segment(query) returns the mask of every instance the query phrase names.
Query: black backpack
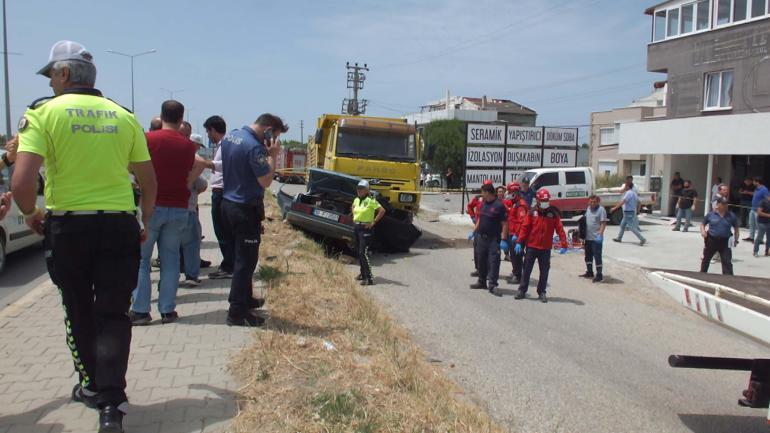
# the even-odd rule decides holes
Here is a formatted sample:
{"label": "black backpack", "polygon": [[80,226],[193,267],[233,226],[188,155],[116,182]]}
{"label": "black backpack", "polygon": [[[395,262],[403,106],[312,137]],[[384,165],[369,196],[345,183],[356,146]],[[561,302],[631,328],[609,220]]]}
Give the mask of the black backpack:
{"label": "black backpack", "polygon": [[586,238],[587,227],[585,214],[583,215],[582,215],[578,221],[578,237],[583,240],[587,239]]}

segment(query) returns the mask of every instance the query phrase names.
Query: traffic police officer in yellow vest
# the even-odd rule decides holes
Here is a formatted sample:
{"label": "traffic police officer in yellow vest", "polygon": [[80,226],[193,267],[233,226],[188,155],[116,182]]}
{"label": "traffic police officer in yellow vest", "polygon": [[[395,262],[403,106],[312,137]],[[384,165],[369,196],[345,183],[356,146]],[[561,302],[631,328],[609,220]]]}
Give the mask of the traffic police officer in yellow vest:
{"label": "traffic police officer in yellow vest", "polygon": [[357,196],[354,200],[352,207],[356,244],[360,265],[360,273],[356,279],[361,281],[361,285],[374,285],[369,254],[369,250],[371,239],[373,235],[373,227],[385,216],[385,210],[370,193],[370,187],[369,182],[365,180],[361,180],[357,186]]}
{"label": "traffic police officer in yellow vest", "polygon": [[[131,294],[137,283],[141,242],[145,237],[137,219],[129,169],[134,173],[142,191],[142,221],[147,225],[154,206],[156,191],[156,180],[143,131],[132,113],[106,98],[95,87],[96,70],[91,53],[77,42],[61,41],[53,45],[47,65],[37,73],[50,79],[55,97],[34,101],[19,123],[19,145],[12,185],[13,195],[28,227],[45,236],[45,258],[51,280],[58,286],[64,307],[67,340],[79,379],[72,392],[72,399],[99,410],[99,433],[123,432],[122,419],[127,407],[126,376],[131,338],[131,323],[128,316]],[[45,165],[45,211],[36,207],[36,182],[41,165]]]}

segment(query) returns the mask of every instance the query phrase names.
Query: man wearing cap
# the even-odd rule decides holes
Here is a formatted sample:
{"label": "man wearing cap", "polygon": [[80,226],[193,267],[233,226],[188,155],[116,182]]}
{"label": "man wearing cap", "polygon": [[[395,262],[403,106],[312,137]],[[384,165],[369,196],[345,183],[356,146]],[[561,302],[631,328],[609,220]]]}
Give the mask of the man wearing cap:
{"label": "man wearing cap", "polygon": [[354,200],[352,206],[352,210],[357,251],[360,265],[360,272],[356,279],[361,281],[361,285],[374,285],[369,253],[369,249],[374,227],[385,215],[385,210],[370,193],[370,187],[369,182],[365,180],[361,180],[357,186],[357,196]]}
{"label": "man wearing cap", "polygon": [[484,183],[481,188],[482,196],[484,201],[476,220],[473,234],[476,241],[474,251],[479,273],[477,283],[471,285],[470,289],[486,289],[491,293],[499,297],[503,295],[498,289],[498,282],[500,266],[500,251],[508,250],[508,233],[507,210],[501,201],[497,199],[496,191],[493,185]]}
{"label": "man wearing cap", "polygon": [[[512,182],[508,185],[508,189],[510,196],[510,206],[508,206],[508,220],[511,245],[516,245],[518,238],[518,234],[528,213],[529,208],[525,200],[521,196],[520,192],[521,186],[519,182]],[[516,254],[515,251],[511,253],[510,258],[512,265],[512,274],[508,279],[511,284],[518,284],[521,280],[523,268],[523,254]]]}
{"label": "man wearing cap", "polygon": [[[58,286],[64,306],[67,340],[80,381],[72,391],[72,399],[100,411],[100,433],[122,432],[122,419],[127,407],[125,388],[131,336],[131,323],[127,314],[132,290],[137,283],[140,243],[147,235],[139,227],[128,171],[133,171],[142,190],[142,219],[146,227],[153,213],[156,193],[156,180],[143,131],[132,113],[106,98],[94,87],[96,72],[92,56],[81,44],[62,40],[53,46],[48,63],[39,73],[49,78],[55,97],[33,102],[19,124],[20,141],[13,182],[13,195],[30,229],[45,235],[45,257],[51,280]],[[46,168],[45,199],[47,210],[35,207],[38,171],[44,163]]]}
{"label": "man wearing cap", "polygon": [[253,314],[251,310],[262,305],[262,301],[253,298],[252,278],[258,262],[262,223],[265,217],[263,198],[265,189],[271,185],[275,171],[276,158],[280,150],[279,136],[289,129],[278,116],[263,113],[255,122],[240,129],[232,131],[223,138],[221,144],[223,171],[223,194],[222,211],[233,243],[234,255],[234,268],[228,300],[230,305],[226,321],[229,326],[262,326],[264,319]]}
{"label": "man wearing cap", "polygon": [[734,236],[736,246],[738,244],[739,234],[739,228],[738,221],[734,214],[728,210],[728,199],[721,197],[715,201],[716,208],[707,214],[703,219],[700,231],[704,241],[704,246],[703,255],[700,272],[707,273],[711,260],[715,253],[719,252],[722,265],[722,273],[726,275],[733,275],[733,267],[731,262],[732,254],[730,243],[730,237]]}

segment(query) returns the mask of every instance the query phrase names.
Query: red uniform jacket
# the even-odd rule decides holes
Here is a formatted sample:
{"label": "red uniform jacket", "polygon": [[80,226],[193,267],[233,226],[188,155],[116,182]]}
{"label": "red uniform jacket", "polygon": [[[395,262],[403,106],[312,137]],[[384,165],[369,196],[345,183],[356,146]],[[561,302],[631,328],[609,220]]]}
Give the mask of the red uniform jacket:
{"label": "red uniform jacket", "polygon": [[538,208],[534,208],[529,211],[519,231],[519,238],[517,242],[528,247],[544,250],[550,250],[553,246],[553,236],[555,231],[559,236],[562,248],[568,248],[567,239],[560,217],[559,211],[552,207],[543,210]]}
{"label": "red uniform jacket", "polygon": [[467,205],[466,210],[468,214],[474,222],[483,204],[483,200],[480,196],[476,196],[472,199],[471,199]]}
{"label": "red uniform jacket", "polygon": [[520,198],[515,203],[510,200],[506,200],[511,203],[508,207],[508,216],[509,232],[510,236],[519,236],[519,232],[527,215],[529,210],[525,200]]}

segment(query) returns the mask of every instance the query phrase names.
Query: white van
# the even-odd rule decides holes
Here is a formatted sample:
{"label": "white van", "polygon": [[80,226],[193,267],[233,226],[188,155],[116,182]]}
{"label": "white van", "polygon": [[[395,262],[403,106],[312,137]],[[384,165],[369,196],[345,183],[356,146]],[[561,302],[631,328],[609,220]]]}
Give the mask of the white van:
{"label": "white van", "polygon": [[[0,223],[0,273],[2,273],[6,264],[6,255],[31,246],[41,244],[43,237],[33,232],[26,224],[15,203],[12,201],[11,208],[4,219]],[[13,171],[6,168],[0,171],[0,193],[6,193],[10,188],[10,179]],[[43,178],[39,175],[37,206],[44,209],[43,184]]]}

